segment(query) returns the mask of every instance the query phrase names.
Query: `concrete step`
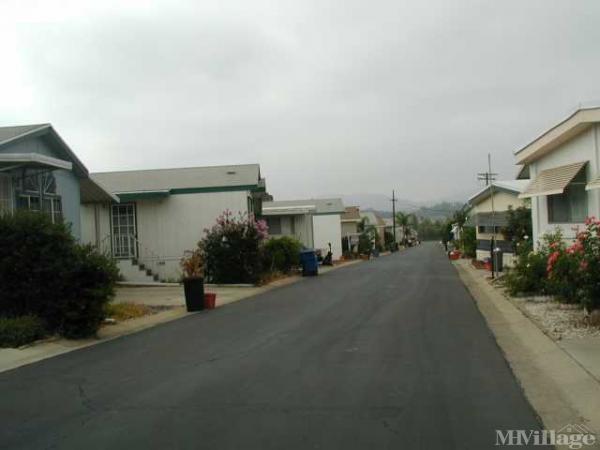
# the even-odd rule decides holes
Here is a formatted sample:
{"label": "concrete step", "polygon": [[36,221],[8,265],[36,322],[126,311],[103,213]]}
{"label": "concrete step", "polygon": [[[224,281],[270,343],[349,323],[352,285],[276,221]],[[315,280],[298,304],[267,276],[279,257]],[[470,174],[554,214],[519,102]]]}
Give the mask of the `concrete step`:
{"label": "concrete step", "polygon": [[154,283],[158,280],[158,276],[154,274],[148,269],[142,265],[138,265],[136,261],[129,259],[122,259],[116,261],[121,275],[125,281],[131,282],[148,283]]}

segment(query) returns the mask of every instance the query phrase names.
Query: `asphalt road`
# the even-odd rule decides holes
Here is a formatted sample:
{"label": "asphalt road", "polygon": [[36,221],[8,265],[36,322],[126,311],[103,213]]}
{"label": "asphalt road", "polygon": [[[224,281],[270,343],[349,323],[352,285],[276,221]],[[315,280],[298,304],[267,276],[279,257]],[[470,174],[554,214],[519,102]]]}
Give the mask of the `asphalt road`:
{"label": "asphalt road", "polygon": [[0,374],[0,447],[14,449],[326,449],[483,449],[495,447],[495,429],[534,429],[540,427],[483,319],[450,263],[437,245],[427,244],[401,253],[345,268],[206,313],[201,313],[130,336]]}

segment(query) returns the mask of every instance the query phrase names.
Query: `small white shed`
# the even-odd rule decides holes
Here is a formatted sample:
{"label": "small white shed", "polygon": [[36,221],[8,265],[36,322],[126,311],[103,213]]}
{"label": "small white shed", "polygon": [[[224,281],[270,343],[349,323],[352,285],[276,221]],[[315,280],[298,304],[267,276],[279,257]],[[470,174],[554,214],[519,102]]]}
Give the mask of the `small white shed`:
{"label": "small white shed", "polygon": [[305,247],[319,249],[325,254],[331,244],[333,259],[339,259],[342,254],[342,235],[341,216],[346,211],[341,199],[317,199],[263,202],[262,214],[267,221],[270,236],[292,236],[298,239]]}

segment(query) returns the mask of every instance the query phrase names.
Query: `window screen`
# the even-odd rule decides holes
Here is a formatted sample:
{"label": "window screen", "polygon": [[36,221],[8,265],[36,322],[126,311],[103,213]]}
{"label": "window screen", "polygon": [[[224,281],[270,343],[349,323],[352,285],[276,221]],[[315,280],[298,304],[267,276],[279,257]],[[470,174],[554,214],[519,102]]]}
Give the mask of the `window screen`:
{"label": "window screen", "polygon": [[548,223],[583,223],[588,213],[587,206],[587,192],[585,189],[586,178],[584,169],[578,175],[568,186],[562,194],[547,196],[548,216]]}

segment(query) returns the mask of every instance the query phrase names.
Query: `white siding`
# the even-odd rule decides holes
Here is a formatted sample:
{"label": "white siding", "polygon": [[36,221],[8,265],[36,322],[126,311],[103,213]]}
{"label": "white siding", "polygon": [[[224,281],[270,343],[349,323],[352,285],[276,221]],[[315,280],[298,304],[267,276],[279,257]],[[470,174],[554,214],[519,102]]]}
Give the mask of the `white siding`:
{"label": "white siding", "polygon": [[[204,230],[213,226],[218,216],[228,208],[235,216],[239,213],[247,214],[249,192],[245,191],[223,192],[173,195],[163,198],[136,201],[137,229],[139,260],[163,279],[178,279],[181,274],[179,262],[185,250],[192,250],[204,235]],[[81,206],[82,242],[101,246],[103,250],[109,250],[111,243],[110,205],[98,204],[87,204]]]}
{"label": "white siding", "polygon": [[[599,171],[598,134],[600,130],[599,125],[591,128],[530,165],[531,180],[535,178],[541,171],[575,162],[588,161],[587,169],[587,176],[588,182],[598,178]],[[574,239],[577,227],[582,228],[584,224],[560,224],[548,223],[547,196],[532,197],[532,211],[533,233],[536,244],[544,233],[553,231],[557,227],[562,229],[565,239],[570,240]],[[600,216],[600,189],[588,190],[588,216]]]}
{"label": "white siding", "polygon": [[342,256],[341,239],[341,214],[329,214],[327,215],[317,215],[313,216],[313,222],[314,244],[315,249],[322,249],[324,255],[328,249],[328,243],[331,243],[333,256],[334,259],[338,259]]}
{"label": "white siding", "polygon": [[[235,215],[242,213],[247,214],[249,192],[244,191],[170,195],[161,199],[152,199],[136,201],[137,209],[137,231],[139,243],[139,259],[164,279],[171,278],[178,278],[181,274],[179,262],[185,251],[194,249],[197,243],[204,235],[204,230],[213,226],[218,216],[224,211],[228,209]],[[161,263],[151,263],[158,255]]]}
{"label": "white siding", "polygon": [[81,238],[81,242],[85,244],[90,244],[94,245],[104,252],[110,252],[111,246],[110,213],[111,204],[90,203],[80,205]]}
{"label": "white siding", "polygon": [[312,231],[312,223],[310,214],[298,214],[296,215],[268,216],[272,218],[278,217],[281,221],[281,233],[274,233],[273,230],[269,230],[269,235],[275,238],[283,236],[289,236],[298,239],[305,247],[310,248],[314,247]]}
{"label": "white siding", "polygon": [[[497,212],[509,210],[509,206],[516,208],[525,205],[525,201],[518,198],[518,194],[512,194],[505,191],[498,191],[494,193],[494,210]],[[492,212],[492,205],[491,196],[486,199],[473,208],[472,213],[488,212]]]}

